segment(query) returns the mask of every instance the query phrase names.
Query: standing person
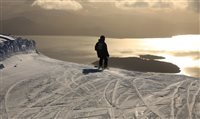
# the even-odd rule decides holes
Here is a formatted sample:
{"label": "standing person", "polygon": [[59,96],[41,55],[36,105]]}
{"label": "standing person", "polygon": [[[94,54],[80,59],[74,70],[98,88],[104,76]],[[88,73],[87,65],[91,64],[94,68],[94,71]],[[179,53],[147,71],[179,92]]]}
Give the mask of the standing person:
{"label": "standing person", "polygon": [[107,44],[105,42],[105,36],[102,35],[98,41],[95,46],[95,49],[97,53],[97,55],[100,59],[99,60],[99,64],[98,69],[102,68],[103,69],[107,68],[108,64],[108,60],[109,54],[107,48]]}

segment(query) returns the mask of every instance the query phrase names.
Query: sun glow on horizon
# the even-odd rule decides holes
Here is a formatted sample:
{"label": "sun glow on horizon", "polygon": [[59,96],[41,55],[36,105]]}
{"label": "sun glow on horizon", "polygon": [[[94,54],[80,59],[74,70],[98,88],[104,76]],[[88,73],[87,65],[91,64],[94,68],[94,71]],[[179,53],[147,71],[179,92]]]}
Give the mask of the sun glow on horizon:
{"label": "sun glow on horizon", "polygon": [[189,57],[176,57],[169,54],[164,54],[166,55],[161,55],[163,56],[167,59],[162,60],[165,61],[170,62],[175,64],[182,68],[189,67],[199,67],[200,69],[200,63],[199,62],[200,60],[196,60],[192,59],[192,57],[187,56]]}
{"label": "sun glow on horizon", "polygon": [[[187,36],[183,35],[185,36],[177,36],[170,38],[160,38],[152,39],[148,39],[145,44],[146,44],[153,48],[154,49],[156,49],[162,51],[187,51],[185,52],[190,51],[199,51],[200,49],[200,35],[185,35]],[[191,41],[192,39],[192,43]]]}
{"label": "sun glow on horizon", "polygon": [[[133,41],[137,41],[139,42],[134,42],[130,40],[132,39],[125,39],[129,41],[128,45],[127,43],[123,44],[126,48],[131,49],[132,47],[132,51],[137,51],[135,52],[131,52],[125,53],[127,54],[122,53],[123,57],[127,57],[132,55],[149,54],[161,56],[165,57],[166,58],[160,61],[162,61],[172,63],[176,65],[180,68],[181,72],[178,74],[185,74],[189,76],[191,76],[191,71],[189,74],[188,69],[189,68],[193,68],[200,69],[200,58],[199,60],[200,54],[200,35],[183,35],[179,36],[174,36],[170,38],[148,38],[136,40]],[[135,44],[139,45],[139,47],[137,47],[136,49]]]}

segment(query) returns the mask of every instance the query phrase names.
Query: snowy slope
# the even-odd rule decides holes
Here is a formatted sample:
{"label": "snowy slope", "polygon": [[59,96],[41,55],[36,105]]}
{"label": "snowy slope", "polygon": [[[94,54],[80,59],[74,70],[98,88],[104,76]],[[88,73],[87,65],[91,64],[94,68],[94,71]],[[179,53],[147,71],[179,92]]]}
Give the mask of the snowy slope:
{"label": "snowy slope", "polygon": [[129,71],[111,68],[102,72],[98,72],[91,66],[83,65],[55,60],[44,56],[33,53],[29,54],[22,54],[13,56],[1,62],[6,66],[1,72],[1,90],[0,95],[1,103],[1,108],[0,112],[2,119],[48,119],[52,118],[57,119],[116,119],[134,119],[132,118],[141,119],[200,119],[200,80],[193,78],[184,76],[168,74],[151,73],[131,72]]}
{"label": "snowy slope", "polygon": [[[0,119],[82,119],[200,119],[200,80],[198,79],[181,75],[154,73],[144,73],[112,68],[104,71],[99,71],[92,66],[60,61],[53,59],[51,59],[43,55],[35,53],[35,46],[33,41],[13,38],[14,40],[10,37],[5,38],[1,38],[0,47],[2,64],[6,67],[0,70]],[[23,44],[26,46],[22,48]]]}

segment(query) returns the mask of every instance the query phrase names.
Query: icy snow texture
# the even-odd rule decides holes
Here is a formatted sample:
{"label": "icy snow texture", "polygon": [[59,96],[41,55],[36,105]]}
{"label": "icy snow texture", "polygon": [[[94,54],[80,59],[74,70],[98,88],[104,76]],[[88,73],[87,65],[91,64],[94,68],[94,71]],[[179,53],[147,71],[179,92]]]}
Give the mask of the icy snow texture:
{"label": "icy snow texture", "polygon": [[[59,61],[48,58],[44,56],[32,53],[33,54],[25,54],[17,55],[3,61],[6,67],[2,70],[1,85],[1,108],[0,113],[3,119],[48,119],[52,118],[57,119],[78,119],[82,118],[86,119],[134,119],[194,119],[200,119],[200,80],[194,78],[178,75],[155,73],[147,73],[135,72],[112,68],[101,72],[96,72],[93,66],[82,65],[73,63]],[[87,74],[82,72],[88,70]],[[13,67],[16,63],[18,67]]]}
{"label": "icy snow texture", "polygon": [[[0,84],[0,119],[70,119],[150,119],[200,119],[200,79],[180,75],[153,73],[144,73],[111,68],[109,70],[99,71],[92,66],[78,64],[60,61],[52,59],[37,53],[21,54],[16,54],[16,52],[26,52],[35,49],[34,41],[25,40],[18,38],[14,40],[10,39],[0,38],[1,43],[0,52],[4,59],[2,62],[5,68],[1,69]],[[13,55],[9,58],[5,59],[4,57],[8,57],[9,55]]]}

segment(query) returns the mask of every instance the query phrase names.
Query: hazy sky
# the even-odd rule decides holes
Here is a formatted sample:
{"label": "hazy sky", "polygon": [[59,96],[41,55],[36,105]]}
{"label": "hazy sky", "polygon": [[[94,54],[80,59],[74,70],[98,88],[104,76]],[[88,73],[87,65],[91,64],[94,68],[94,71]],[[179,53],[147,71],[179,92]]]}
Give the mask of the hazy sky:
{"label": "hazy sky", "polygon": [[199,11],[200,4],[199,0],[0,0],[1,20],[1,32],[5,33],[18,34],[24,34],[57,35],[89,35],[98,36],[102,34],[111,37],[163,37],[175,35],[188,34],[200,34],[200,9]]}

